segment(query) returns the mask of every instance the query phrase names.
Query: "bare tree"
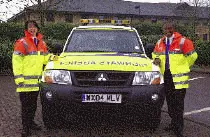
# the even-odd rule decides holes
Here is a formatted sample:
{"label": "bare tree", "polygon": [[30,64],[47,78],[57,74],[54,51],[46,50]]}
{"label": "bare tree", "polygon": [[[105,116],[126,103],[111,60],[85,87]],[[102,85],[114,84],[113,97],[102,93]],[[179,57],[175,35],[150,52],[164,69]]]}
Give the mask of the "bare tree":
{"label": "bare tree", "polygon": [[199,16],[201,8],[204,7],[202,8],[209,6],[209,0],[190,0],[186,1],[186,2],[193,7],[192,8],[190,11],[185,11],[188,12],[189,17],[191,17],[192,21],[193,35],[192,34],[194,40],[196,37],[196,27],[199,20]]}
{"label": "bare tree", "polygon": [[[45,15],[44,11],[58,4],[64,0],[18,0],[0,0],[0,8],[5,10],[1,11],[0,12],[0,19],[3,20],[6,16],[6,20],[7,19],[12,16],[13,16],[18,13],[28,8],[33,5],[35,6],[35,8],[34,10],[38,11],[40,18],[40,22],[43,27],[44,23],[44,15]],[[46,3],[44,7],[43,5],[43,2],[45,2],[47,1],[47,5]]]}

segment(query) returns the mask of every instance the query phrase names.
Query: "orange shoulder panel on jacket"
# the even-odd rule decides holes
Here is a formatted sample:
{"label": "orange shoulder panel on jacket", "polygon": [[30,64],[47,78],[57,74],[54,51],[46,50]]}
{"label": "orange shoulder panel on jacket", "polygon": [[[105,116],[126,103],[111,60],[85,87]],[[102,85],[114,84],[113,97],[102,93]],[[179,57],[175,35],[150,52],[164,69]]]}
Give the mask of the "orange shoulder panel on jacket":
{"label": "orange shoulder panel on jacket", "polygon": [[154,50],[156,52],[163,52],[164,50],[164,46],[163,48],[164,42],[163,44],[164,37],[160,39],[156,44]]}
{"label": "orange shoulder panel on jacket", "polygon": [[45,42],[43,41],[44,52],[46,52],[44,53],[48,52],[47,46]]}
{"label": "orange shoulder panel on jacket", "polygon": [[20,52],[21,53],[25,55],[26,53],[23,42],[23,39],[20,39],[16,41],[14,45],[14,51]]}
{"label": "orange shoulder panel on jacket", "polygon": [[190,40],[186,38],[182,48],[183,53],[186,54],[194,50],[193,42]]}
{"label": "orange shoulder panel on jacket", "polygon": [[154,48],[154,52],[158,52],[158,42],[157,42]]}
{"label": "orange shoulder panel on jacket", "polygon": [[40,40],[41,44],[40,45],[41,50],[45,53],[48,52],[46,45],[46,43],[42,40]]}

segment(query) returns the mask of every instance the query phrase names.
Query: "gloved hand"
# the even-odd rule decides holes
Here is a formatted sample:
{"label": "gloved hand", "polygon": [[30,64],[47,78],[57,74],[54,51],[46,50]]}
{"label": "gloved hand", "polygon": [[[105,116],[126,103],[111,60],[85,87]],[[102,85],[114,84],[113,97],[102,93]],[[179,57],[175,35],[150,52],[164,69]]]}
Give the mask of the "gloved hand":
{"label": "gloved hand", "polygon": [[57,61],[58,60],[58,56],[56,55],[51,55],[49,59],[49,61]]}
{"label": "gloved hand", "polygon": [[155,58],[153,62],[153,64],[156,64],[154,65],[160,66],[161,60],[159,58]]}

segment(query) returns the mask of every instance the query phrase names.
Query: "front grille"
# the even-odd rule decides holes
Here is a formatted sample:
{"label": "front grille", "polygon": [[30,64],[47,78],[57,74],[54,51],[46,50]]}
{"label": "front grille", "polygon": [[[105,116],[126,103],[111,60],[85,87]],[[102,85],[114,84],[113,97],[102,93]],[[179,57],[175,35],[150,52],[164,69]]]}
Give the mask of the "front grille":
{"label": "front grille", "polygon": [[75,71],[71,73],[73,78],[76,81],[73,81],[75,86],[126,86],[130,84],[132,77],[133,73],[131,72],[124,72],[106,71]]}

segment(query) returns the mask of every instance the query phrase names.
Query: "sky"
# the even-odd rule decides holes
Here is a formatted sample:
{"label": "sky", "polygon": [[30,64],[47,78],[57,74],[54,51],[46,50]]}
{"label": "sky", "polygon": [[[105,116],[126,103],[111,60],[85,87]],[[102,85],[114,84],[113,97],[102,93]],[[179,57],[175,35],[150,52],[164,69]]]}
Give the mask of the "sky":
{"label": "sky", "polygon": [[[181,1],[179,0],[124,0],[127,1],[140,2],[148,2],[155,3],[162,2],[166,2],[177,3]],[[185,0],[180,0],[183,1]]]}
{"label": "sky", "polygon": [[[9,0],[12,2],[6,3],[5,3],[7,0],[0,0],[0,10],[1,8],[0,13],[0,20],[6,21],[7,19],[12,17],[14,15],[18,13],[22,10],[23,10],[24,6],[23,6],[24,4],[32,6],[34,4],[29,2],[32,0]],[[123,0],[125,1],[142,2],[149,2],[153,3],[164,2],[179,3],[180,1],[183,2],[188,0]],[[3,1],[3,3],[1,3],[1,1]],[[7,6],[8,8],[5,7]]]}

